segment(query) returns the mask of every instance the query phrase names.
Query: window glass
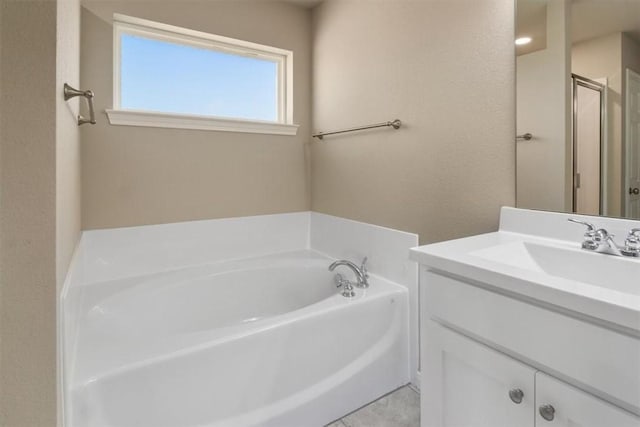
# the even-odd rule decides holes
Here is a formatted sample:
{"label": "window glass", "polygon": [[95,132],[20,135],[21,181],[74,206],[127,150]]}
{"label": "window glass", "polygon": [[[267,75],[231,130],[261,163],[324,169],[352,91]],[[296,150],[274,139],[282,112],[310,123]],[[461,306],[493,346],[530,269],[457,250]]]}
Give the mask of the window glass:
{"label": "window glass", "polygon": [[278,121],[278,63],[272,60],[225,52],[207,48],[158,40],[125,33],[120,33],[120,108],[126,109],[181,113],[269,121]]}

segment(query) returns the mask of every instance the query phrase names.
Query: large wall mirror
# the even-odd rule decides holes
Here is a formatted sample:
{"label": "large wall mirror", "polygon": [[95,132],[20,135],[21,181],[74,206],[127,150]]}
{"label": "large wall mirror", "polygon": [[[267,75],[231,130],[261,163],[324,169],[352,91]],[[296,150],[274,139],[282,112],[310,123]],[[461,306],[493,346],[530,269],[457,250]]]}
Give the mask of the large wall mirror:
{"label": "large wall mirror", "polygon": [[640,0],[516,0],[517,126],[517,207],[640,219]]}

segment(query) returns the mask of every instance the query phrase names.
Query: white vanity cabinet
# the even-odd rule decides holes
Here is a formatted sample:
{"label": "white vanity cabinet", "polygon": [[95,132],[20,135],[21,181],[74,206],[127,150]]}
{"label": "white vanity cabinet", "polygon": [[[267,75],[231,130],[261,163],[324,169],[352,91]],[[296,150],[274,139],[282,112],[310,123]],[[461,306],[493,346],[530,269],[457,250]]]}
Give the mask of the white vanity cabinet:
{"label": "white vanity cabinet", "polygon": [[538,406],[550,405],[554,410],[554,418],[548,423],[538,409],[536,415],[536,426],[563,427],[638,427],[640,423],[640,418],[607,402],[548,375],[542,372],[536,372],[536,395],[535,399]]}
{"label": "white vanity cabinet", "polygon": [[488,284],[421,267],[421,311],[422,427],[579,427],[640,427],[640,340],[631,333],[620,332],[565,312],[550,304],[519,297],[494,288]]}
{"label": "white vanity cabinet", "polygon": [[432,341],[426,350],[428,351],[427,363],[422,366],[422,371],[426,378],[421,393],[422,397],[422,426],[455,427],[533,427],[535,369],[519,362],[440,325],[432,322],[428,334]]}

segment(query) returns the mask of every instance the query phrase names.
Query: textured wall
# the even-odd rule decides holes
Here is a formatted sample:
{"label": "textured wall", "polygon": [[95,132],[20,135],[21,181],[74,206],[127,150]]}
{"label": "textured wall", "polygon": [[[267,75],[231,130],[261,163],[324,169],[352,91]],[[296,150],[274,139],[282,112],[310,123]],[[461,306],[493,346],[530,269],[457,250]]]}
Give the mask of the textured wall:
{"label": "textured wall", "polygon": [[56,425],[56,307],[58,298],[80,230],[80,175],[79,134],[76,120],[78,101],[65,102],[62,95],[64,82],[79,86],[79,0],[50,1],[25,1],[3,0],[1,4],[0,49],[0,301],[0,425],[9,427],[52,426]]}
{"label": "textured wall", "polygon": [[81,183],[80,136],[77,121],[80,98],[65,101],[62,95],[64,82],[75,88],[80,88],[80,0],[63,0],[57,2],[57,21],[56,103],[56,220],[57,244],[56,248],[57,270],[57,281],[59,286],[63,283],[70,260],[80,235],[81,223]]}
{"label": "textured wall", "polygon": [[[57,0],[56,84],[55,88],[56,110],[56,262],[57,295],[59,298],[73,253],[80,236],[81,228],[81,178],[80,129],[77,123],[80,101],[77,97],[65,102],[63,95],[63,86],[65,82],[73,87],[82,89],[80,85],[80,0]],[[58,409],[62,408],[62,397],[63,383],[62,360],[58,360]],[[62,411],[58,411],[58,418],[61,426]],[[59,347],[58,357],[61,356]]]}
{"label": "textured wall", "polygon": [[56,422],[56,225],[55,217],[56,106],[56,1],[23,1],[1,0],[1,31],[0,131],[0,235],[2,239],[0,253],[0,425],[10,427],[53,427]]}
{"label": "textured wall", "polygon": [[[130,1],[98,1],[85,3],[82,15],[82,85],[95,91],[99,124],[82,129],[83,228],[87,229],[308,210],[309,200],[305,154],[305,144],[310,134],[310,10],[276,1],[222,1],[211,2],[194,1],[164,2]],[[114,12],[292,50],[294,54],[294,122],[300,125],[297,136],[283,136],[118,126],[109,125],[103,109],[112,108],[112,17]]]}
{"label": "textured wall", "polygon": [[328,0],[314,10],[313,97],[313,129],[327,130],[400,118],[405,124],[399,131],[384,129],[326,138],[324,142],[313,142],[311,153],[312,210],[418,233],[422,244],[496,229],[500,205],[514,205],[515,190],[514,5],[512,0],[339,0]]}

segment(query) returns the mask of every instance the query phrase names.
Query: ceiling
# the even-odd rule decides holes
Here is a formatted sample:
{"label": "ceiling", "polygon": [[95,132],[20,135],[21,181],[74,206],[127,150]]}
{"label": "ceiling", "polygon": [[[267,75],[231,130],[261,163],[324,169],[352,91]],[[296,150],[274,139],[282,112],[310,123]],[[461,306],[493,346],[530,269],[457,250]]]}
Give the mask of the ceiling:
{"label": "ceiling", "polygon": [[[625,32],[640,43],[640,0],[573,0],[571,11],[571,36],[572,44],[617,32]],[[529,53],[546,47],[546,14],[547,2],[556,0],[517,0],[517,21],[516,25],[517,31],[516,38],[526,34],[534,39],[531,44],[516,48],[518,54]]]}
{"label": "ceiling", "polygon": [[[625,32],[640,43],[640,0],[573,0],[571,6],[571,40],[572,44],[618,32]],[[546,48],[547,40],[547,5],[551,0],[517,0],[516,37],[528,36],[533,38],[532,42],[527,45],[516,47],[516,54],[522,55]]]}
{"label": "ceiling", "polygon": [[546,26],[547,14],[547,4],[549,0],[517,0],[516,35],[516,39],[525,36],[533,38],[530,44],[516,46],[516,51],[517,55],[522,55],[546,48],[546,42],[547,30]]}
{"label": "ceiling", "polygon": [[572,9],[572,39],[573,43],[617,32],[626,32],[637,41],[640,42],[640,0],[573,0]]}

